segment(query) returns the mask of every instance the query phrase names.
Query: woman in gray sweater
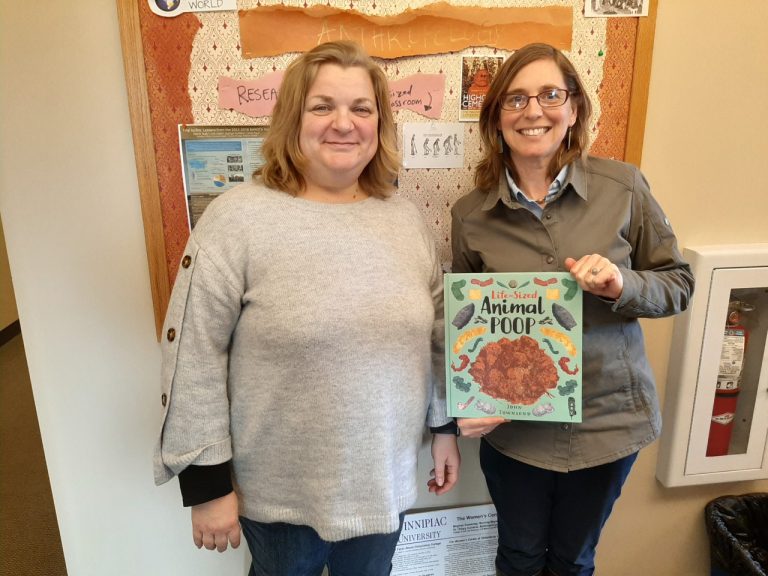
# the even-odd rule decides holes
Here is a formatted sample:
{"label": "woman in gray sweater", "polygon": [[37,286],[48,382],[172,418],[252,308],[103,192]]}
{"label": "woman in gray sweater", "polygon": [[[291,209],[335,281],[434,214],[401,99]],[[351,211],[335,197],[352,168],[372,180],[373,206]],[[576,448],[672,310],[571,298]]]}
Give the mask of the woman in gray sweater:
{"label": "woman in gray sweater", "polygon": [[428,481],[429,490],[442,495],[458,480],[459,452],[445,408],[442,361],[442,275],[433,241],[416,207],[391,193],[399,167],[386,76],[354,43],[325,43],[298,58],[286,70],[263,153],[266,162],[253,181],[232,189],[210,204],[189,238],[168,309],[163,347],[163,426],[155,457],[155,480],[160,484],[178,474],[184,503],[192,507],[193,538],[198,547],[222,550],[239,544],[241,525],[253,557],[251,575],[319,575],[327,564],[333,574],[388,575],[404,512],[417,496],[416,461],[425,424],[433,428],[434,477]]}

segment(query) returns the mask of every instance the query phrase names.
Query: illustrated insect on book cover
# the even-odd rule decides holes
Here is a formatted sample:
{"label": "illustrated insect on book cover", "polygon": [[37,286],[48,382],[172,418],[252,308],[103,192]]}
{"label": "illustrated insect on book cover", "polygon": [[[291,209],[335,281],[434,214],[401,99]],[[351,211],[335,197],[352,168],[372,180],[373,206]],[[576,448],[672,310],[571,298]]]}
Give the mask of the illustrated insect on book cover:
{"label": "illustrated insect on book cover", "polygon": [[446,330],[446,378],[448,414],[455,417],[474,417],[497,416],[512,420],[528,420],[581,422],[582,379],[581,375],[582,323],[582,291],[570,274],[564,273],[509,273],[445,274],[444,279]]}

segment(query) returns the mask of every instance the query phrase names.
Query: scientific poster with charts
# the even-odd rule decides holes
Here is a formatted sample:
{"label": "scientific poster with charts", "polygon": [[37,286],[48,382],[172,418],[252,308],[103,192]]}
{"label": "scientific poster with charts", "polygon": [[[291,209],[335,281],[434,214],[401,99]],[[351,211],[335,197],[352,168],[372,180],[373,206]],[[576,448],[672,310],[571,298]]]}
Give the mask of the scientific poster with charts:
{"label": "scientific poster with charts", "polygon": [[392,576],[496,576],[494,563],[498,539],[495,506],[488,504],[407,514],[393,560]]}
{"label": "scientific poster with charts", "polygon": [[197,221],[210,202],[222,193],[251,178],[254,171],[264,163],[261,153],[262,144],[268,130],[267,126],[229,126],[179,125],[179,145],[181,154],[183,181],[188,210],[190,229],[194,228]]}

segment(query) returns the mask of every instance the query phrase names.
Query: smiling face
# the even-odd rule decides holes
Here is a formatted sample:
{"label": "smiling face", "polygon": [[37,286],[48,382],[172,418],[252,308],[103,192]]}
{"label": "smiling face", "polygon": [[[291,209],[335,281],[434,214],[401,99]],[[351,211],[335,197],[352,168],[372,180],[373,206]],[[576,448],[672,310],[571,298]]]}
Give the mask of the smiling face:
{"label": "smiling face", "polygon": [[[516,166],[526,164],[538,167],[546,167],[557,152],[569,129],[576,122],[577,114],[571,98],[563,105],[552,108],[542,108],[535,97],[531,97],[527,107],[521,111],[500,110],[498,127],[510,149],[512,159]],[[505,93],[515,93],[533,96],[552,88],[566,89],[564,77],[554,60],[544,59],[535,61],[522,68],[509,84]]]}
{"label": "smiling face", "polygon": [[323,64],[318,70],[314,82],[308,91],[303,111],[299,141],[300,150],[309,163],[304,175],[308,189],[318,187],[327,190],[339,190],[356,185],[359,175],[375,155],[378,145],[378,117],[376,97],[371,79],[367,71],[359,67],[344,68],[335,64]]}

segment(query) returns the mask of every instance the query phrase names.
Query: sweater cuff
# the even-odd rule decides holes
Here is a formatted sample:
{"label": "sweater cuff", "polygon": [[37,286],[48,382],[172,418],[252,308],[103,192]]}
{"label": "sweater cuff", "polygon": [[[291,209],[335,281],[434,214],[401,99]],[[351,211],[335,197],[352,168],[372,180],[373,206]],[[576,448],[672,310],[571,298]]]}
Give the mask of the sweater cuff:
{"label": "sweater cuff", "polygon": [[431,434],[449,434],[457,436],[461,435],[460,434],[460,430],[454,420],[444,425],[437,427],[430,427]]}
{"label": "sweater cuff", "polygon": [[214,465],[190,465],[178,474],[180,488],[184,507],[198,505],[222,497],[233,491],[229,461],[223,463]]}

